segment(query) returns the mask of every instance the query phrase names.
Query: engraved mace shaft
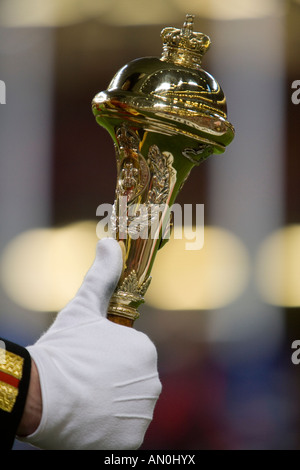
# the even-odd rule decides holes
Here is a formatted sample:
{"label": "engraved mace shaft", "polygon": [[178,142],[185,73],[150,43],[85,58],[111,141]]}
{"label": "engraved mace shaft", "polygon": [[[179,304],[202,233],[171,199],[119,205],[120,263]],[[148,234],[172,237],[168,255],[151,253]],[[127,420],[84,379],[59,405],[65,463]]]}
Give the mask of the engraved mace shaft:
{"label": "engraved mace shaft", "polygon": [[111,220],[113,235],[124,243],[124,270],[108,307],[108,319],[130,327],[139,315],[138,310],[151,279],[150,274],[157,251],[167,240],[166,233],[170,216],[170,209],[192,168],[214,153],[223,153],[234,136],[234,128],[227,120],[226,98],[218,82],[201,67],[202,58],[210,45],[209,37],[193,30],[193,15],[187,15],[182,29],[167,27],[162,30],[163,52],[161,58],[147,57],[134,60],[126,65],[117,72],[106,91],[102,91],[95,96],[92,106],[96,121],[110,133],[116,149],[117,171],[116,195]]}

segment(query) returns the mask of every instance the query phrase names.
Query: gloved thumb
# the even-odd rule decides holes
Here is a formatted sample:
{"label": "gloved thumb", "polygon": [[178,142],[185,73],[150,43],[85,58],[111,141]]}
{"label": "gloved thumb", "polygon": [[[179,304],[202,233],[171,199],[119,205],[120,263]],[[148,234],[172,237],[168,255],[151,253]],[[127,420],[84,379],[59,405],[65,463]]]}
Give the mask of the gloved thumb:
{"label": "gloved thumb", "polygon": [[118,242],[112,238],[104,238],[97,243],[95,260],[87,273],[79,290],[75,298],[79,302],[85,307],[92,311],[99,313],[103,316],[106,316],[108,305],[111,297],[115,289],[122,272],[123,264],[122,251]]}

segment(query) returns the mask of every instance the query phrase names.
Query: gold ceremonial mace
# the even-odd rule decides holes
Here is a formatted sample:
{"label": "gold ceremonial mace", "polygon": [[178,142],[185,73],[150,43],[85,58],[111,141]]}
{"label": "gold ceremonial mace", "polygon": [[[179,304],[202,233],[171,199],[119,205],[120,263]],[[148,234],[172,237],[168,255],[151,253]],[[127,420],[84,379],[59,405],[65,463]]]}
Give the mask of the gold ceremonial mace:
{"label": "gold ceremonial mace", "polygon": [[187,15],[182,29],[167,27],[162,30],[163,52],[161,58],[147,57],[134,60],[119,70],[112,80],[107,90],[96,95],[92,104],[96,121],[110,133],[116,148],[117,172],[116,196],[111,219],[114,234],[117,240],[123,240],[125,249],[123,273],[108,308],[108,319],[130,327],[139,315],[137,309],[144,301],[143,297],[151,280],[150,274],[157,251],[167,240],[171,206],[193,167],[214,153],[223,153],[234,136],[234,128],[227,120],[226,99],[220,86],[213,77],[201,68],[202,57],[210,46],[210,37],[198,32],[193,32],[193,15]]}

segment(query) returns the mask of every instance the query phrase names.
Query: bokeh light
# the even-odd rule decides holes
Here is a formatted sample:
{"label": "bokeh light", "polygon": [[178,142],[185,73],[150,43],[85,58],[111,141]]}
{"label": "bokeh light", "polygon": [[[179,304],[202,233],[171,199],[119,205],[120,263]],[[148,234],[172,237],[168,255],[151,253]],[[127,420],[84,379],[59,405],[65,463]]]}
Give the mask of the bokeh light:
{"label": "bokeh light", "polygon": [[257,258],[257,286],[264,301],[274,305],[288,307],[295,307],[300,306],[300,225],[292,225],[282,228],[271,234],[262,244],[259,250]]}
{"label": "bokeh light", "polygon": [[191,310],[220,308],[231,303],[243,292],[249,277],[249,260],[247,251],[242,242],[232,233],[221,228],[206,226],[204,230],[204,247],[200,250],[187,250],[186,246],[191,240],[191,232],[195,233],[195,229],[186,227],[184,229],[185,238],[175,239],[180,236],[175,232],[181,229],[175,229],[174,236],[158,254],[152,272],[152,281],[146,296],[147,303],[159,309],[174,310]]}
{"label": "bokeh light", "polygon": [[30,230],[21,234],[11,241],[4,250],[1,262],[1,279],[4,290],[15,303],[32,311],[57,311],[64,307],[69,300],[73,297],[80,286],[84,276],[94,260],[97,239],[95,223],[87,221],[60,228]]}

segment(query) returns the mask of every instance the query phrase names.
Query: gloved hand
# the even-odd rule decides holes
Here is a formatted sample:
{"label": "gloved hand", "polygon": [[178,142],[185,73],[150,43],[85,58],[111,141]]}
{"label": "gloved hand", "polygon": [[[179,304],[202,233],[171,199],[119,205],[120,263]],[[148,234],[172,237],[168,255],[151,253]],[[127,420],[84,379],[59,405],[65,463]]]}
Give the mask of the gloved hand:
{"label": "gloved hand", "polygon": [[40,378],[43,406],[42,419],[37,429],[33,434],[22,439],[38,447],[45,449],[55,449],[80,450],[85,449],[98,450],[136,449],[142,444],[146,430],[152,419],[154,408],[161,390],[157,369],[157,355],[155,347],[146,335],[131,328],[115,324],[106,319],[108,303],[122,272],[122,251],[116,240],[106,238],[98,242],[96,258],[75,298],[60,312],[50,329],[38,340],[36,344],[27,348],[37,366]]}

